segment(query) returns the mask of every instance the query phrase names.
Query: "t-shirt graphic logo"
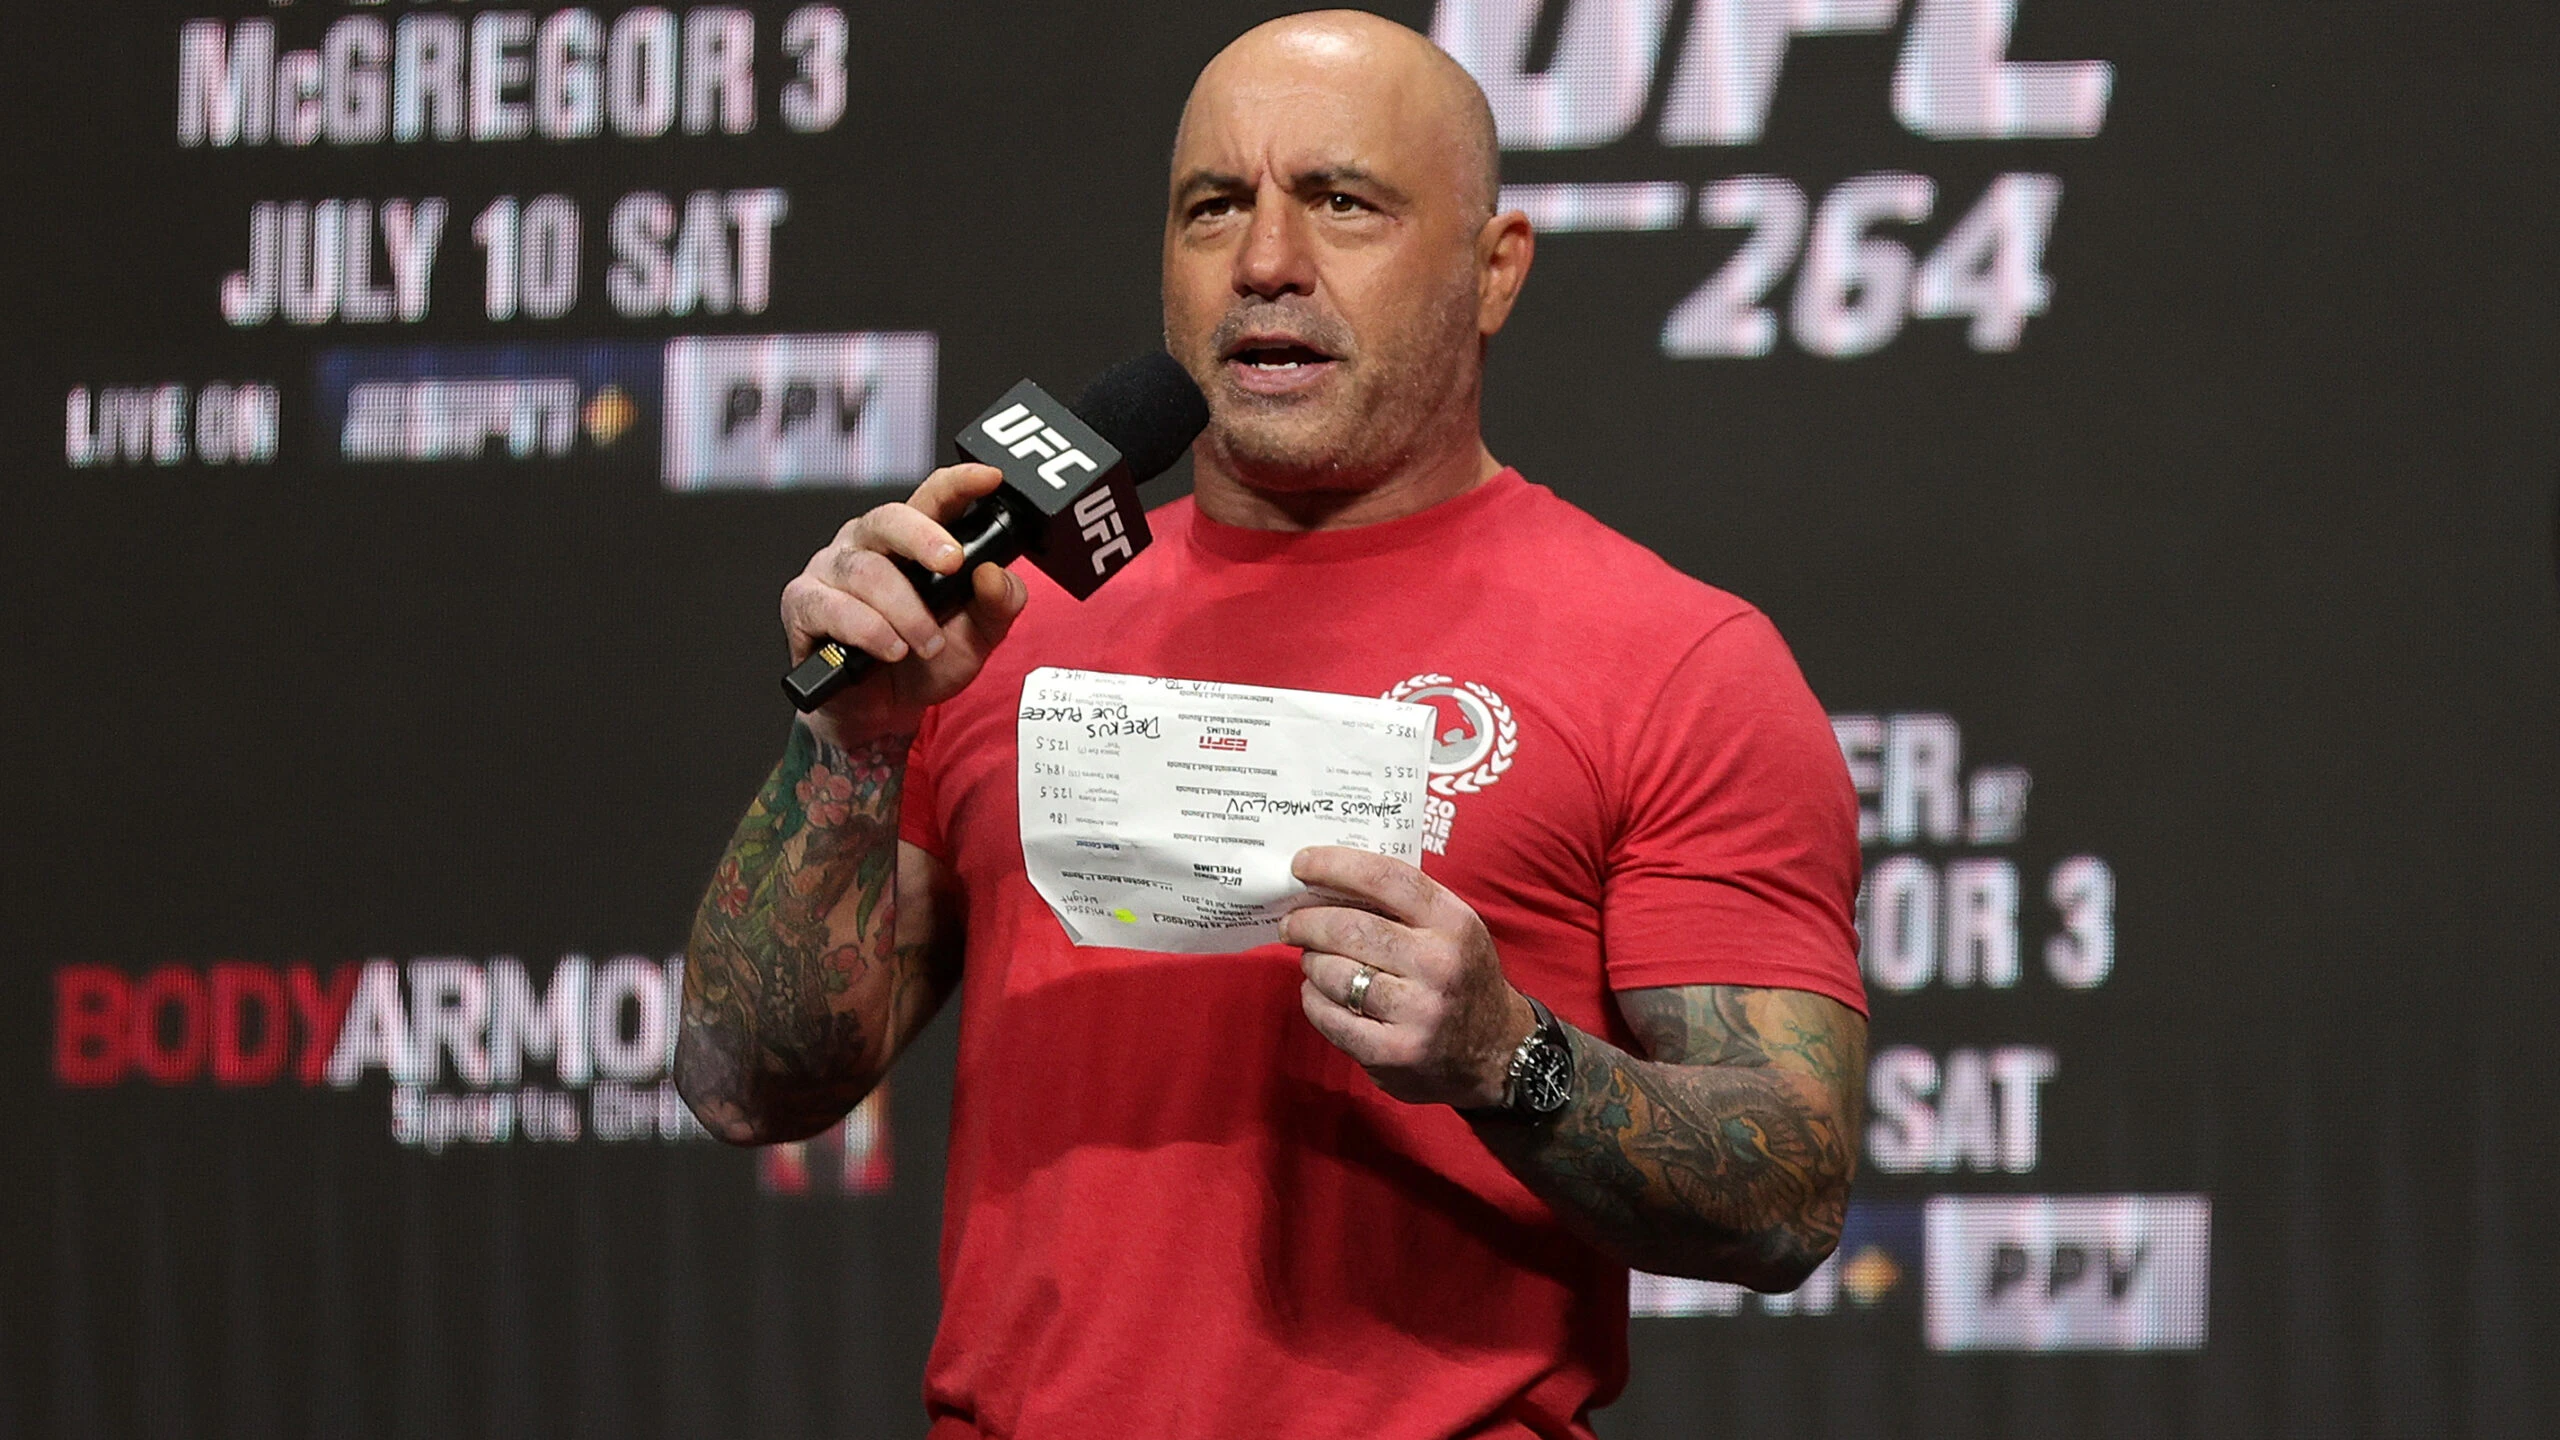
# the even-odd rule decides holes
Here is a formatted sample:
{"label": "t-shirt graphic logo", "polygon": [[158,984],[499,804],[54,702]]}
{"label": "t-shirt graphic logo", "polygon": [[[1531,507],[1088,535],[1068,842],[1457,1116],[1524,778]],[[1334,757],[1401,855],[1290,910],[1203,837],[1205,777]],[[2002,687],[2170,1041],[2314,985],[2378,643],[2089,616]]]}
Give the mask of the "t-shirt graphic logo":
{"label": "t-shirt graphic logo", "polygon": [[1478,682],[1457,683],[1445,675],[1427,673],[1408,678],[1387,692],[1384,698],[1427,706],[1440,717],[1434,728],[1429,789],[1443,796],[1474,793],[1495,782],[1514,763],[1520,732],[1513,713],[1497,692]]}
{"label": "t-shirt graphic logo", "polygon": [[1519,744],[1519,722],[1498,692],[1476,681],[1459,682],[1444,674],[1426,673],[1413,676],[1388,690],[1383,698],[1426,706],[1435,712],[1424,824],[1424,847],[1428,853],[1443,854],[1455,811],[1454,796],[1476,793],[1499,780],[1514,762]]}

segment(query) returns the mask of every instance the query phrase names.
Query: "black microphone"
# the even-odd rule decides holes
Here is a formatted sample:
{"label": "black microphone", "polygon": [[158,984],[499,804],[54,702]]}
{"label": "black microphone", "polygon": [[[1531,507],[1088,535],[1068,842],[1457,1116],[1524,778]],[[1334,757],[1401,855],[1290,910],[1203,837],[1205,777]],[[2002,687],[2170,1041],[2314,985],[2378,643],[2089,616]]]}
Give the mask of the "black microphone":
{"label": "black microphone", "polygon": [[[946,529],[963,550],[962,564],[950,575],[937,574],[902,556],[893,561],[937,619],[947,619],[968,603],[976,566],[1027,557],[1080,601],[1152,543],[1135,487],[1170,467],[1208,425],[1206,400],[1180,364],[1161,351],[1118,364],[1096,379],[1070,410],[1028,379],[1018,383],[954,439],[959,458],[994,466],[1004,473],[1002,485],[974,503]],[[781,683],[794,706],[805,714],[871,671],[877,657],[832,640],[823,640]]]}

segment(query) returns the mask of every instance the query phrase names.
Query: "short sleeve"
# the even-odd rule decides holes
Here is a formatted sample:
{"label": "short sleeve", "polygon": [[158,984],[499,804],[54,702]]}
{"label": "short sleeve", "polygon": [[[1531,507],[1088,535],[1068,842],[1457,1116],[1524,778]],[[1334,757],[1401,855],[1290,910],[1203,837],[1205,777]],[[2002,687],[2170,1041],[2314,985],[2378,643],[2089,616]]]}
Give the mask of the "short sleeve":
{"label": "short sleeve", "polygon": [[901,839],[946,862],[950,857],[942,827],[938,784],[934,761],[939,724],[939,709],[928,709],[909,751],[902,795],[899,832]]}
{"label": "short sleeve", "polygon": [[1621,748],[1624,786],[1604,890],[1603,930],[1609,984],[1614,990],[1699,984],[1799,989],[1825,995],[1864,1013],[1866,1004],[1858,968],[1854,907],[1860,872],[1855,794],[1831,727],[1776,628],[1758,611],[1743,611],[1704,635],[1679,663]]}

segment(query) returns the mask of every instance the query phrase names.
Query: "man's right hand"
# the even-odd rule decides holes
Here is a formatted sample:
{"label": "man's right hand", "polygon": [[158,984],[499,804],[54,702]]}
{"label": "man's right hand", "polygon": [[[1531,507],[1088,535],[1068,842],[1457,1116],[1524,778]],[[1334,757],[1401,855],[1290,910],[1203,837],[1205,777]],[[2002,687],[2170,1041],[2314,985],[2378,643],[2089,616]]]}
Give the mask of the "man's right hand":
{"label": "man's right hand", "polygon": [[933,471],[906,502],[882,505],[850,521],[783,591],[780,612],[795,665],[827,639],[870,653],[882,662],[862,683],[848,687],[806,718],[820,738],[850,749],[887,735],[913,735],[925,709],[958,692],[974,679],[1028,599],[1024,582],[991,563],[977,567],[971,602],[947,622],[937,622],[890,557],[904,557],[938,574],[953,574],[963,560],[960,547],[943,526],[1001,483],[1002,473],[990,465],[960,464]]}

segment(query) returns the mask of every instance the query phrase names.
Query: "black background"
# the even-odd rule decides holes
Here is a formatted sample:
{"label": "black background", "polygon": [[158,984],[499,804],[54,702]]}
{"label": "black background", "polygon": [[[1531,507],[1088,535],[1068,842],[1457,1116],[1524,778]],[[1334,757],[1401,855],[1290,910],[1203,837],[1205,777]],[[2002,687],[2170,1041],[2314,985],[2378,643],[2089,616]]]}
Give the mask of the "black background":
{"label": "black background", "polygon": [[[855,6],[850,108],[825,135],[791,134],[773,110],[781,6],[759,6],[759,130],[746,138],[181,150],[172,126],[177,25],[200,12],[157,5],[36,8],[9,21],[10,232],[0,797],[5,1081],[18,1122],[0,1267],[0,1432],[160,1436],[913,1435],[932,1288],[949,1021],[897,1073],[895,1188],[865,1200],[762,1197],[749,1158],[702,1145],[407,1151],[386,1138],[380,1090],[58,1089],[49,1069],[55,967],[456,955],[676,952],[711,858],[783,737],[775,592],[864,496],[839,490],[675,496],[624,460],[355,467],[311,454],[308,378],[321,345],[866,329],[938,331],[945,424],[1026,373],[1065,386],[1153,340],[1162,159],[1197,65],[1272,6]],[[1607,1436],[2553,1434],[2553,1195],[2560,1113],[2541,1048],[2560,958],[2560,598],[2554,591],[2560,19],[2547,5],[2026,1],[2010,54],[2114,62],[2106,127],[2088,142],[1928,143],[1895,124],[1887,88],[1901,33],[1797,41],[1760,145],[1669,152],[1650,141],[1507,160],[1512,180],[1788,176],[1816,196],[1850,174],[1910,168],[1940,183],[1938,233],[2002,169],[2060,174],[2051,304],[2013,354],[1976,354],[1951,322],[1919,322],[1869,358],[1664,361],[1660,318],[1733,247],[1723,232],[1552,236],[1496,358],[1486,423],[1495,452],[1685,568],[1768,609],[1832,711],[1944,710],[1964,722],[1967,760],[2025,763],[2036,782],[2023,857],[2103,854],[2120,883],[2117,973],[2102,989],[1879,998],[1878,1043],[2050,1043],[2062,1057],[2034,1175],[1870,1181],[1863,1193],[2205,1191],[2215,1200],[2212,1342],[2183,1355],[1933,1357],[1907,1314],[1636,1322],[1635,1377]],[[452,196],[432,315],[417,326],[232,331],[215,304],[257,199]],[[603,215],[625,190],[786,186],[769,314],[626,324],[603,299]],[[69,468],[56,436],[69,386],[222,379],[277,381],[285,449],[273,467]],[[550,323],[482,318],[468,221],[491,194],[579,196],[590,256],[579,308]],[[336,8],[260,12],[307,45]]]}

